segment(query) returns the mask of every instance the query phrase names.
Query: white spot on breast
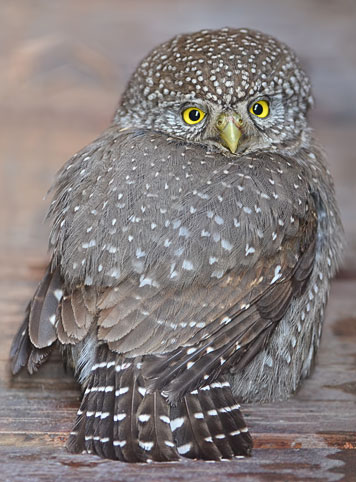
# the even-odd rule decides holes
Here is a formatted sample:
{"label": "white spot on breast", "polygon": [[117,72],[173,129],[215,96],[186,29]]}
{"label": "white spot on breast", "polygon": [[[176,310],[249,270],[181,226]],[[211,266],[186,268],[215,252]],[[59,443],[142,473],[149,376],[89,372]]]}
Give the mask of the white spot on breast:
{"label": "white spot on breast", "polygon": [[90,241],[86,243],[82,243],[82,248],[85,249],[96,246],[96,241],[97,240],[94,239],[90,240]]}
{"label": "white spot on breast", "polygon": [[173,229],[176,229],[181,226],[181,221],[178,219],[176,219],[172,221],[172,225]]}
{"label": "white spot on breast", "polygon": [[143,274],[140,278],[140,282],[139,287],[142,287],[147,285],[150,286],[153,284],[153,280],[151,278],[147,277],[145,278]]}
{"label": "white spot on breast", "polygon": [[188,229],[187,228],[183,226],[184,227],[180,227],[178,235],[184,237],[189,237],[190,234]]}
{"label": "white spot on breast", "polygon": [[246,244],[245,249],[245,256],[249,256],[247,255],[252,254],[255,252],[255,248],[249,246],[249,244]]}
{"label": "white spot on breast", "polygon": [[120,270],[116,268],[112,268],[108,273],[110,276],[116,279],[118,279],[120,276]]}
{"label": "white spot on breast", "polygon": [[224,239],[223,240],[222,238],[221,243],[222,248],[228,251],[231,251],[233,247],[233,245],[228,241]]}
{"label": "white spot on breast", "polygon": [[137,248],[136,251],[136,257],[139,258],[144,257],[146,256],[146,252],[141,249],[142,248]]}
{"label": "white spot on breast", "polygon": [[220,241],[221,237],[220,233],[215,233],[217,232],[213,233],[213,237],[212,235],[214,241],[216,242]]}

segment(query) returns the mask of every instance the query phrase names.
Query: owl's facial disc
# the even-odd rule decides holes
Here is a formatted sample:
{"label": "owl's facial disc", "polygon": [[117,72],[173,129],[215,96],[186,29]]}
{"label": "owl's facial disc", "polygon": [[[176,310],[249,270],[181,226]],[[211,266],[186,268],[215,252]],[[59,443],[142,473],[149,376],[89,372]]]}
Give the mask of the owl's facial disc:
{"label": "owl's facial disc", "polygon": [[242,119],[237,113],[233,112],[223,112],[218,116],[216,123],[216,127],[220,134],[221,143],[226,147],[233,153],[235,153],[237,149],[240,138],[242,134],[241,128],[243,124]]}

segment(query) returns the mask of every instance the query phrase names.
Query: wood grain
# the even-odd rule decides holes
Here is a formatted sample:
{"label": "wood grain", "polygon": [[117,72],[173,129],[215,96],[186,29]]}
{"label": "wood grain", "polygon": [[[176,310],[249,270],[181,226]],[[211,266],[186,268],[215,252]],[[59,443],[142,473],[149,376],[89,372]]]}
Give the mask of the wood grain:
{"label": "wood grain", "polygon": [[[356,481],[356,168],[354,149],[356,130],[356,28],[356,3],[352,0],[327,1],[319,0],[280,0],[239,2],[204,0],[190,1],[136,0],[116,2],[109,0],[47,2],[43,0],[20,0],[0,3],[0,133],[0,360],[0,481],[95,480],[139,481],[196,480],[223,481],[231,479],[250,481]],[[79,404],[80,392],[70,373],[64,371],[57,352],[33,378],[23,374],[12,380],[9,373],[8,354],[11,340],[21,321],[26,304],[45,268],[48,227],[42,223],[48,202],[42,200],[56,171],[69,156],[96,137],[108,124],[127,79],[138,61],[156,44],[179,32],[225,25],[255,27],[279,37],[295,48],[312,77],[316,102],[312,120],[318,136],[326,149],[334,177],[348,244],[345,255],[345,264],[332,288],[323,337],[315,370],[296,395],[287,402],[262,405],[245,405],[244,412],[255,441],[253,457],[222,463],[188,461],[168,464],[132,465],[98,459],[93,456],[68,454],[63,447]]]}

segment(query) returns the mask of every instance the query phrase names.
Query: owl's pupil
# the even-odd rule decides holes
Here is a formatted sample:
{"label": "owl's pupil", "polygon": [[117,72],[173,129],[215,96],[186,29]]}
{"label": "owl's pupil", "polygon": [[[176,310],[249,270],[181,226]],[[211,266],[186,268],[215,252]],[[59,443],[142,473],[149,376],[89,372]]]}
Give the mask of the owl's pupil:
{"label": "owl's pupil", "polygon": [[200,112],[198,110],[194,109],[189,112],[189,119],[193,122],[195,122],[199,120],[200,118]]}
{"label": "owl's pupil", "polygon": [[257,103],[255,105],[254,103],[253,110],[254,114],[257,115],[257,116],[262,114],[263,112],[263,108],[261,104]]}

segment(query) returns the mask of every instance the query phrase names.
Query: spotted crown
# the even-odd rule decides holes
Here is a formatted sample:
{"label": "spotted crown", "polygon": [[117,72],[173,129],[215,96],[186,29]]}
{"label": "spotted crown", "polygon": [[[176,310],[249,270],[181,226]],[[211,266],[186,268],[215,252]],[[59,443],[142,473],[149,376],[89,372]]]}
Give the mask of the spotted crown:
{"label": "spotted crown", "polygon": [[254,95],[275,95],[279,92],[305,114],[312,102],[310,82],[293,51],[283,43],[270,36],[254,30],[225,28],[218,30],[203,30],[194,34],[179,35],[153,50],[142,62],[133,75],[124,94],[115,118],[116,123],[127,125],[127,121],[136,121],[146,127],[151,127],[151,116],[146,114],[143,120],[141,113],[152,112],[163,104],[187,101],[203,98],[224,106],[231,106]]}

